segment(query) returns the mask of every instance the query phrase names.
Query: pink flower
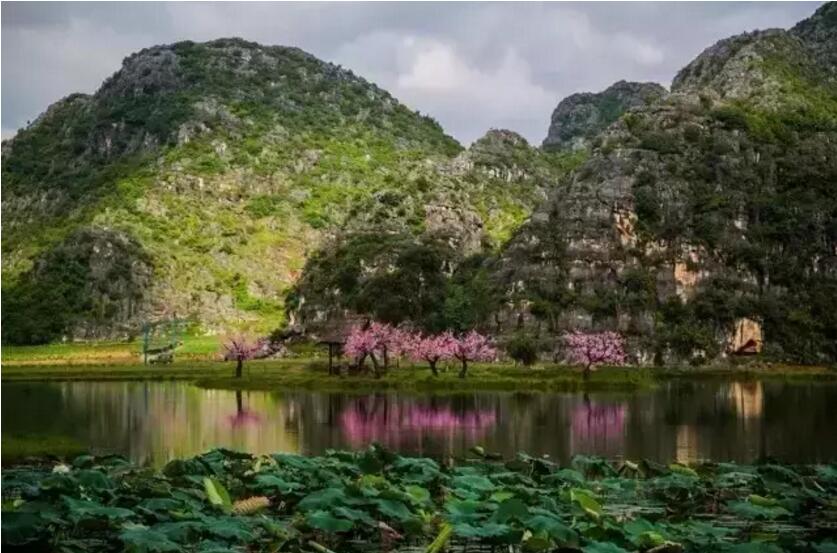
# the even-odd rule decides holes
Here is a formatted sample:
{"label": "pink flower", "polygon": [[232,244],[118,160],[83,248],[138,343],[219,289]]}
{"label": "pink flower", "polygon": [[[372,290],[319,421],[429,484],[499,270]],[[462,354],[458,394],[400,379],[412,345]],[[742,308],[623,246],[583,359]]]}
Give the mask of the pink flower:
{"label": "pink flower", "polygon": [[222,346],[224,350],[224,360],[246,361],[253,358],[265,349],[265,341],[262,339],[254,339],[242,334],[228,336],[222,339]]}
{"label": "pink flower", "polygon": [[473,330],[455,340],[453,356],[462,362],[475,361],[491,361],[495,359],[497,352],[489,338]]}
{"label": "pink flower", "polygon": [[586,333],[576,331],[564,334],[563,339],[567,347],[568,357],[571,362],[582,365],[588,370],[593,366],[600,364],[621,365],[626,362],[626,356],[624,344],[624,340],[621,335],[615,332]]}

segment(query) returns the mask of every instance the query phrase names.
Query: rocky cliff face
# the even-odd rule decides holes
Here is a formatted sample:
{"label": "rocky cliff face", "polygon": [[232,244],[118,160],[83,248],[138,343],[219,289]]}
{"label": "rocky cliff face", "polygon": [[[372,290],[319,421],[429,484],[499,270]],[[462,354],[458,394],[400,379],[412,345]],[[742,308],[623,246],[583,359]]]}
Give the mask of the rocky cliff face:
{"label": "rocky cliff face", "polygon": [[153,283],[153,261],[137,241],[121,232],[103,228],[89,228],[74,232],[46,254],[40,257],[15,290],[14,295],[4,301],[4,334],[11,342],[26,343],[38,343],[73,328],[77,337],[88,339],[136,336],[139,329],[133,324],[137,319],[151,314],[143,311],[148,308],[147,295]]}
{"label": "rocky cliff face", "polygon": [[[493,266],[495,282],[503,293],[506,306],[496,312],[494,322],[500,332],[524,331],[550,336],[571,328],[618,329],[629,336],[637,360],[710,359],[732,349],[743,325],[776,357],[821,361],[835,358],[837,267],[837,195],[837,92],[830,77],[831,67],[820,64],[837,48],[831,31],[812,31],[807,23],[790,30],[747,34],[717,43],[676,76],[670,97],[627,113],[596,139],[591,158],[558,187],[506,247]],[[834,6],[825,6],[814,18],[827,25]]]}
{"label": "rocky cliff face", "polygon": [[543,143],[543,148],[550,150],[579,150],[588,148],[591,140],[630,109],[645,106],[655,102],[667,94],[663,87],[655,83],[644,83],[620,81],[599,93],[579,93],[569,96],[561,101],[553,112],[547,137]]}

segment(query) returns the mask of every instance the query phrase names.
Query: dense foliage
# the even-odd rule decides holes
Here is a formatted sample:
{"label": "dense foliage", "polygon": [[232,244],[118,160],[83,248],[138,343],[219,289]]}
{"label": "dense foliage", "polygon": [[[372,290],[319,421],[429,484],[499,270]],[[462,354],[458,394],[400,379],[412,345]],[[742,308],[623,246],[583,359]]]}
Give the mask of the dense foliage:
{"label": "dense foliage", "polygon": [[482,448],[474,448],[475,458],[442,464],[428,458],[401,457],[374,446],[359,452],[330,452],[320,458],[283,454],[258,457],[219,449],[194,458],[169,462],[161,472],[135,466],[118,457],[77,457],[71,465],[41,465],[3,469],[3,547],[25,550],[169,552],[174,551],[336,551],[391,550],[409,546],[428,546],[428,551],[440,551],[446,543],[483,543],[535,552],[555,550],[612,553],[635,551],[734,552],[833,551],[836,546],[833,529],[837,519],[837,466],[744,465],[711,463],[690,467],[677,464],[665,466],[646,461],[614,465],[598,458],[577,456],[570,467],[560,467],[547,459],[520,454],[509,462],[487,460]]}

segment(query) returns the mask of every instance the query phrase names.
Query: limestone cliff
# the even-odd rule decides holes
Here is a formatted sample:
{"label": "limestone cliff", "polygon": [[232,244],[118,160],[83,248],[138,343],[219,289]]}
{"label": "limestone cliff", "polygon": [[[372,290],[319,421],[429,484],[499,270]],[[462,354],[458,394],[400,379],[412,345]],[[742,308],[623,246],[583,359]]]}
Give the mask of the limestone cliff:
{"label": "limestone cliff", "polygon": [[543,143],[544,150],[577,150],[587,148],[593,138],[629,110],[653,103],[666,95],[666,91],[660,84],[619,81],[603,91],[596,93],[587,92],[574,94],[562,100],[553,112],[548,134]]}
{"label": "limestone cliff", "polygon": [[835,51],[833,5],[826,5],[812,18],[817,24],[802,23],[791,31],[771,30],[727,39],[708,49],[675,77],[670,97],[626,113],[594,140],[591,158],[558,187],[493,262],[493,276],[506,301],[493,319],[499,333],[518,330],[554,336],[567,328],[618,329],[628,335],[637,360],[710,359],[724,352],[745,323],[755,345],[778,357],[822,362],[837,357],[837,303],[837,109],[837,91],[831,77],[833,67],[824,63]]}

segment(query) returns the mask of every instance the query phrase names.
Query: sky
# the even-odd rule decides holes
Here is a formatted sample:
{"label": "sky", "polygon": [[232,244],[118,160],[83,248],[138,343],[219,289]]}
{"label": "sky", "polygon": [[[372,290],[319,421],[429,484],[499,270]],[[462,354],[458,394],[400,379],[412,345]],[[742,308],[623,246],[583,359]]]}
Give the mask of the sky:
{"label": "sky", "polygon": [[537,145],[545,138],[552,111],[561,99],[575,92],[602,90],[617,80],[654,81],[667,87],[678,70],[717,40],[749,30],[790,26],[813,13],[821,2],[667,3],[481,3],[341,3],[63,2],[2,2],[1,128],[6,139],[59,99],[73,92],[94,93],[103,80],[120,68],[122,58],[145,47],[185,40],[200,41],[235,36],[265,44],[297,46],[324,60],[342,65],[391,92],[406,105],[438,120],[448,133],[467,145],[493,127],[515,130]]}

